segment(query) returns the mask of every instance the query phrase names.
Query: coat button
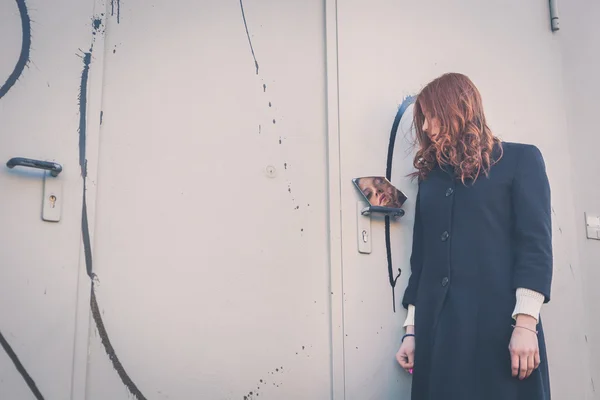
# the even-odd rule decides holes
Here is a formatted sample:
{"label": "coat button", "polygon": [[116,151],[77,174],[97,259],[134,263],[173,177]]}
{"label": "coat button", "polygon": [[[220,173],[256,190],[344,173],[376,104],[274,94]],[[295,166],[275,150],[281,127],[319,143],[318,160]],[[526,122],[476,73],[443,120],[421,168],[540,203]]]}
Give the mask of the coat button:
{"label": "coat button", "polygon": [[445,197],[447,197],[451,196],[454,192],[454,189],[452,188],[448,188],[445,195],[447,196]]}
{"label": "coat button", "polygon": [[449,233],[448,231],[444,231],[441,236],[441,240],[445,242],[446,241],[447,241],[449,237]]}
{"label": "coat button", "polygon": [[449,281],[448,277],[444,277],[441,282],[441,283],[443,287],[447,286],[447,285]]}

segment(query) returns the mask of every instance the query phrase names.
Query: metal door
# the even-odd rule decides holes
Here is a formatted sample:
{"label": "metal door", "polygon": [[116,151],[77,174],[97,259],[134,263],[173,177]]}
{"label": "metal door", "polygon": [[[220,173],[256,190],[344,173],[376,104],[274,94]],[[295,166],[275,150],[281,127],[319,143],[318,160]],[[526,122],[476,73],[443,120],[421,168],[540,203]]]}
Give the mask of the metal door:
{"label": "metal door", "polygon": [[[30,0],[8,0],[0,2],[0,158],[0,189],[2,197],[0,211],[0,358],[0,399],[69,399],[74,386],[84,383],[88,319],[89,283],[81,249],[85,154],[84,136],[87,124],[85,116],[86,92],[87,67],[91,60],[86,57],[99,27],[94,22],[94,2],[69,0],[50,2]],[[14,160],[9,169],[5,164],[16,156],[60,164],[62,171],[54,178],[49,171],[31,167],[32,161]],[[33,163],[34,167],[58,167],[53,164]]]}
{"label": "metal door", "polygon": [[[492,129],[504,140],[536,143],[544,152],[553,187],[568,187],[569,179],[565,165],[569,165],[562,88],[561,56],[556,38],[550,30],[548,2],[523,2],[515,0],[496,4],[468,0],[452,2],[434,0],[421,2],[337,0],[339,72],[339,111],[344,309],[345,399],[409,399],[411,377],[397,365],[395,354],[399,347],[406,313],[400,303],[410,272],[409,262],[416,186],[406,175],[412,171],[413,137],[410,128],[410,108],[397,136],[392,157],[388,156],[392,125],[397,111],[405,96],[417,93],[423,85],[445,72],[460,72],[470,76],[480,90]],[[358,176],[384,175],[391,160],[391,181],[407,195],[406,216],[390,225],[390,242],[386,243],[386,226],[381,218],[372,217],[372,254],[359,254],[356,201],[360,198],[350,179]],[[566,235],[562,236],[557,227],[568,223],[571,200],[566,189],[553,191],[553,204],[556,211],[555,244],[556,282],[566,282],[570,254]],[[564,360],[558,346],[551,347],[551,370],[555,371],[573,362]],[[568,397],[565,385],[555,385]]]}
{"label": "metal door", "polygon": [[330,361],[327,206],[324,10],[322,1],[196,1],[155,2],[132,0],[108,4],[102,111],[93,269],[99,279],[96,291],[110,350],[102,333],[91,335],[87,399],[127,399],[132,393],[139,399],[217,399],[236,398],[325,399],[330,397]]}

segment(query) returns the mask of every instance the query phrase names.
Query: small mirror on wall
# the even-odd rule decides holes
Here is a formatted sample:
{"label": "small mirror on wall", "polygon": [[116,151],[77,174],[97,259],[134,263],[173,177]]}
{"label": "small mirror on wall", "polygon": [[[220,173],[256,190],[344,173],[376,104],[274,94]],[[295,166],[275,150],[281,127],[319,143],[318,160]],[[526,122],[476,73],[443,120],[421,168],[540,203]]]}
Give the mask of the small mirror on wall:
{"label": "small mirror on wall", "polygon": [[362,215],[368,215],[373,212],[396,216],[401,216],[405,213],[401,209],[407,198],[400,190],[393,186],[387,178],[380,176],[368,176],[353,178],[353,183],[363,197],[369,205]]}

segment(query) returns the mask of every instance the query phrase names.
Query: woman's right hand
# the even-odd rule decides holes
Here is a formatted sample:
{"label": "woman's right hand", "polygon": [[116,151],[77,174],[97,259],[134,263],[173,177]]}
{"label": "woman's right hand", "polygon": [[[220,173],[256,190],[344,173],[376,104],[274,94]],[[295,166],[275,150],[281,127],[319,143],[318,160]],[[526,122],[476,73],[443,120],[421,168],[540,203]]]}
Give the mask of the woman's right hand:
{"label": "woman's right hand", "polygon": [[415,336],[410,336],[405,338],[396,354],[396,358],[401,367],[411,374],[413,370],[414,366]]}

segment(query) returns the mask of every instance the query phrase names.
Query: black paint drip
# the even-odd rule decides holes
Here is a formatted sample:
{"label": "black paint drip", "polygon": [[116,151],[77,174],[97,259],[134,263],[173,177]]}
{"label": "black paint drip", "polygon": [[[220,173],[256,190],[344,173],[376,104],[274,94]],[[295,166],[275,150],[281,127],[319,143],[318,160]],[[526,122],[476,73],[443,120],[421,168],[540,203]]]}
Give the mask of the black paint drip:
{"label": "black paint drip", "polygon": [[93,45],[88,52],[84,53],[83,58],[84,66],[81,77],[80,90],[78,98],[79,108],[79,125],[78,129],[79,137],[79,162],[82,176],[84,179],[84,184],[87,175],[85,154],[86,148],[86,123],[87,101],[87,87],[89,74],[89,70]]}
{"label": "black paint drip", "polygon": [[22,74],[26,66],[29,61],[31,44],[31,21],[28,12],[25,0],[16,0],[21,20],[22,32],[22,44],[19,58],[12,72],[7,79],[5,83],[0,86],[0,98],[4,97],[15,84]]}
{"label": "black paint drip", "polygon": [[101,316],[100,310],[96,299],[94,282],[92,280],[91,297],[90,303],[92,315],[100,336],[104,348],[112,363],[113,367],[117,372],[123,383],[131,394],[138,400],[148,400],[141,392],[129,376],[118,358],[109,338]]}
{"label": "black paint drip", "polygon": [[[126,372],[115,351],[111,343],[100,313],[95,293],[95,280],[96,276],[93,272],[93,263],[87,208],[86,195],[87,185],[86,132],[86,118],[88,95],[87,87],[92,54],[93,50],[94,39],[92,39],[92,43],[88,52],[84,53],[79,96],[79,107],[80,119],[78,132],[79,134],[79,159],[83,184],[82,215],[82,236],[84,251],[86,268],[86,272],[91,281],[91,293],[90,302],[91,312],[96,326],[100,335],[102,344],[114,368],[129,392],[138,400],[147,400]],[[98,19],[93,19],[93,35],[96,35],[101,25]]]}
{"label": "black paint drip", "polygon": [[[415,96],[408,96],[399,107],[392,126],[388,147],[386,171],[386,179],[391,180],[392,165],[394,149],[398,128],[401,120],[406,110],[415,100]],[[391,242],[390,221],[390,216],[385,216],[385,231],[386,249],[388,269],[388,274],[389,282],[392,290],[393,310],[395,313],[396,311],[395,289],[397,281],[401,274],[401,269],[398,267],[398,273],[394,278],[394,274],[392,262]]]}
{"label": "black paint drip", "polygon": [[120,23],[120,4],[121,6],[120,0],[111,0],[111,16],[114,16],[115,14],[115,2],[116,4],[116,9],[117,19],[117,23]]}
{"label": "black paint drip", "polygon": [[[89,277],[93,280],[92,263],[91,242],[89,232],[86,197],[87,185],[86,186],[87,178],[86,141],[86,133],[87,93],[87,88],[93,43],[89,51],[83,54],[83,61],[84,65],[81,76],[80,89],[78,98],[79,108],[79,117],[80,117],[78,130],[79,136],[79,162],[83,181],[82,216],[82,234],[86,267],[86,271]],[[94,20],[94,34],[99,27]]]}
{"label": "black paint drip", "polygon": [[16,368],[23,378],[27,384],[29,388],[34,395],[37,400],[44,400],[44,398],[37,387],[34,381],[30,376],[20,361],[10,345],[0,331],[0,343],[7,354],[12,361]]}
{"label": "black paint drip", "polygon": [[243,0],[240,0],[240,4],[243,20],[245,27],[252,55],[254,60],[256,71],[256,75],[258,75],[259,71],[259,65],[256,58],[251,39],[248,28],[243,5]]}

